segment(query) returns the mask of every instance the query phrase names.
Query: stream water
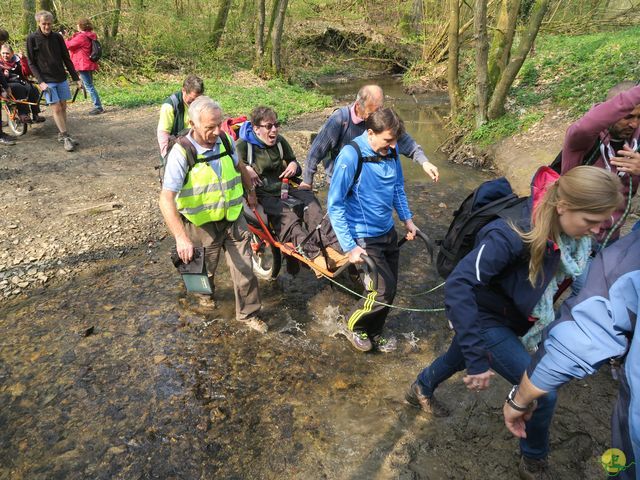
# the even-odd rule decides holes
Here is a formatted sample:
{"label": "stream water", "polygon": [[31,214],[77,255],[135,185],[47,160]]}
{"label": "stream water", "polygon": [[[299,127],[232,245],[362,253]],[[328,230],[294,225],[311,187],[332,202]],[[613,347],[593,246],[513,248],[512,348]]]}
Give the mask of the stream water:
{"label": "stream water", "polygon": [[[388,316],[388,329],[399,338],[399,350],[392,354],[357,354],[339,333],[339,321],[354,302],[353,297],[304,270],[294,278],[282,273],[276,282],[260,282],[265,316],[271,331],[263,337],[233,322],[233,296],[226,266],[220,265],[216,291],[220,306],[212,312],[201,311],[185,291],[168,259],[169,239],[116,261],[105,262],[74,280],[34,292],[25,300],[8,302],[0,312],[0,479],[232,479],[513,478],[517,444],[501,425],[500,412],[506,385],[497,381],[493,394],[468,395],[459,380],[449,381],[441,396],[455,413],[447,419],[432,419],[403,404],[404,391],[421,368],[445,349],[452,334],[442,313],[395,310]],[[380,82],[390,103],[398,109],[410,132],[441,171],[441,181],[434,185],[416,164],[403,159],[408,197],[418,226],[435,238],[441,236],[455,207],[486,175],[478,171],[448,164],[436,148],[446,137],[440,118],[448,111],[444,95],[406,96],[395,78]],[[439,283],[422,245],[410,241],[402,247],[397,306],[426,309],[442,306],[442,288],[427,296],[421,294]],[[565,429],[571,459],[579,448],[591,453],[588,434]],[[327,86],[324,90],[347,102],[354,98],[359,82]]]}

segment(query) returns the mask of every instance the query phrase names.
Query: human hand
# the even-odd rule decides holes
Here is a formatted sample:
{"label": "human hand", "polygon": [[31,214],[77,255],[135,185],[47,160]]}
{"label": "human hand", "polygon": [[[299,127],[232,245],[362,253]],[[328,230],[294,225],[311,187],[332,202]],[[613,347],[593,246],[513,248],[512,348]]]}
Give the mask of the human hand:
{"label": "human hand", "polygon": [[622,150],[617,150],[617,156],[613,157],[610,162],[612,165],[616,166],[619,171],[633,175],[640,175],[640,153],[636,152],[632,149],[625,145]]}
{"label": "human hand", "polygon": [[503,407],[503,412],[505,424],[509,431],[515,436],[521,438],[525,438],[527,437],[526,433],[525,422],[531,418],[533,412],[521,412],[513,409],[506,401]]}
{"label": "human hand", "polygon": [[490,379],[496,374],[492,371],[488,370],[484,372],[479,374],[467,374],[463,379],[463,381],[466,385],[469,390],[477,391],[484,390],[488,388],[490,384]]}
{"label": "human hand", "polygon": [[41,91],[43,92],[47,90],[48,90],[48,84],[46,82],[42,82],[38,84],[38,85]]}
{"label": "human hand", "polygon": [[187,236],[180,237],[176,237],[176,250],[179,256],[183,263],[189,263],[193,259],[194,253],[194,248],[192,243]]}
{"label": "human hand", "polygon": [[246,167],[246,171],[249,177],[251,185],[254,189],[257,186],[261,186],[262,182],[258,174],[257,173],[251,166],[247,165]]}
{"label": "human hand", "polygon": [[253,190],[248,193],[247,198],[247,203],[249,207],[253,209],[257,208],[257,198],[255,190]]}
{"label": "human hand", "polygon": [[297,163],[292,161],[288,164],[286,168],[283,172],[279,177],[280,178],[290,178],[294,176],[296,172],[298,167]]}
{"label": "human hand", "polygon": [[301,190],[310,190],[312,189],[312,185],[307,183],[303,181],[298,185],[298,189]]}
{"label": "human hand", "polygon": [[404,222],[407,230],[407,234],[405,236],[406,239],[410,241],[415,239],[416,234],[417,230],[418,230],[414,223],[413,223],[412,219],[409,219]]}
{"label": "human hand", "polygon": [[77,86],[79,89],[83,89],[84,87],[82,81],[83,80],[77,80],[76,82]]}
{"label": "human hand", "polygon": [[425,173],[436,183],[439,179],[439,172],[437,167],[432,163],[428,161],[427,161],[422,164],[422,167]]}
{"label": "human hand", "polygon": [[348,252],[349,261],[353,264],[360,264],[364,263],[364,261],[361,257],[362,255],[366,255],[366,251],[361,247],[360,246],[356,246],[355,248]]}

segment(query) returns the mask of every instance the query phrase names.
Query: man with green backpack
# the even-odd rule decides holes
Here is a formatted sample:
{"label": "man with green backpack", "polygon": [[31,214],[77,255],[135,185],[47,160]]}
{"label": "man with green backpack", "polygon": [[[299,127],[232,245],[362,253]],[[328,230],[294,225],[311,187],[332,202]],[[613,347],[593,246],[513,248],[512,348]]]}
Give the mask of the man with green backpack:
{"label": "man with green backpack", "polygon": [[181,134],[185,134],[189,128],[189,120],[188,107],[195,99],[204,94],[204,81],[195,75],[191,74],[186,77],[183,83],[181,90],[170,95],[163,103],[160,110],[159,121],[157,129],[157,138],[160,150],[161,157],[165,159],[173,142],[171,140]]}

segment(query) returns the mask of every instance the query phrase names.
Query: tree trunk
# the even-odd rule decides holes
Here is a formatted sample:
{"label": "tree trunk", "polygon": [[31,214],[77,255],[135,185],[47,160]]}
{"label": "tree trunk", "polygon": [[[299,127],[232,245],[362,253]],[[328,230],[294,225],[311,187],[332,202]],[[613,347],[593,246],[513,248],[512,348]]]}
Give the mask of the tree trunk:
{"label": "tree trunk", "polygon": [[488,113],[488,119],[494,119],[504,115],[504,104],[509,90],[513,83],[535,40],[541,24],[550,4],[550,0],[536,0],[530,12],[529,22],[521,40],[517,51],[515,55],[510,61],[499,79],[490,102]]}
{"label": "tree trunk", "polygon": [[209,37],[209,41],[211,44],[214,51],[218,49],[225,27],[228,16],[231,6],[232,0],[221,0],[221,1],[216,18],[212,31]]}
{"label": "tree trunk", "polygon": [[52,13],[54,17],[53,22],[54,24],[57,23],[57,15],[56,11],[55,6],[52,0],[38,0],[37,3],[37,10],[40,11],[44,10],[48,11]]}
{"label": "tree trunk", "polygon": [[121,0],[115,0],[115,8],[113,14],[111,25],[111,39],[115,39],[118,33],[119,29],[119,24],[121,12]]}
{"label": "tree trunk", "polygon": [[488,77],[487,63],[488,55],[487,21],[487,0],[475,0],[474,22],[476,73],[476,99],[477,103],[476,118],[476,127],[483,125],[487,120]]}
{"label": "tree trunk", "polygon": [[280,1],[281,0],[273,0],[272,2],[272,6],[270,14],[268,31],[267,35],[267,39],[272,37],[274,25],[277,14],[278,8]]}
{"label": "tree trunk", "polygon": [[459,63],[459,35],[458,37],[460,5],[457,0],[449,0],[450,5],[449,28],[448,41],[449,47],[447,75],[448,86],[448,90],[451,108],[451,114],[456,115],[458,110],[459,88],[459,77],[458,73]]}
{"label": "tree trunk", "polygon": [[[103,38],[105,42],[109,42],[111,34],[110,25],[108,21],[105,21],[103,25]],[[102,11],[107,12],[111,9],[110,8],[109,0],[102,0]]]}
{"label": "tree trunk", "polygon": [[266,17],[265,18],[266,12],[265,0],[257,0],[257,16],[255,40],[255,50],[256,54],[255,63],[255,68],[258,69],[261,65],[263,60],[264,52],[264,36]]}
{"label": "tree trunk", "polygon": [[23,0],[23,7],[22,22],[21,33],[25,36],[32,32],[36,31],[36,25],[34,16],[35,12],[35,0]]}
{"label": "tree trunk", "polygon": [[411,28],[414,33],[418,35],[422,32],[422,26],[424,19],[425,6],[424,5],[424,0],[413,0],[411,20]]}
{"label": "tree trunk", "polygon": [[276,75],[282,74],[281,55],[281,44],[287,8],[288,4],[288,0],[279,0],[278,5],[277,13],[271,38],[272,44],[272,67]]}
{"label": "tree trunk", "polygon": [[492,91],[509,61],[521,0],[502,0],[498,21],[493,37],[489,53],[489,90]]}

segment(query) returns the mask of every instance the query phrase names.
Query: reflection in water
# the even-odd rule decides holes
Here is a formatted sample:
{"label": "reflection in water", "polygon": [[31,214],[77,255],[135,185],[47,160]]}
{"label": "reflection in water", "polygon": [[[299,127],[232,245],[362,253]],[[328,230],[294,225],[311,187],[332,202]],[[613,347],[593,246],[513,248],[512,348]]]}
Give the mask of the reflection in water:
{"label": "reflection in water", "polygon": [[[233,321],[233,293],[226,269],[221,266],[215,282],[220,307],[212,312],[201,311],[186,294],[168,258],[169,240],[148,252],[143,248],[125,259],[100,263],[93,272],[58,286],[36,292],[26,300],[10,302],[0,313],[0,479],[135,478],[370,478],[376,475],[385,478],[416,455],[403,447],[416,430],[430,438],[452,436],[441,431],[443,423],[420,416],[402,404],[403,391],[417,371],[437,354],[451,337],[443,315],[393,310],[388,319],[389,329],[399,337],[399,351],[392,355],[355,353],[339,334],[339,322],[355,299],[304,270],[294,279],[283,274],[278,281],[261,284],[265,315],[271,333],[261,336]],[[441,235],[454,208],[481,176],[466,167],[449,166],[435,148],[445,139],[438,118],[446,112],[442,95],[412,97],[401,94],[398,83],[391,79],[382,86],[405,120],[409,130],[441,170],[441,182],[434,186],[417,165],[405,161],[409,200],[419,226],[435,238]],[[420,243],[410,241],[402,247],[398,305],[427,308],[442,305],[442,289],[427,297],[415,296],[439,282]],[[442,398],[454,405],[468,404],[460,389],[452,388]],[[359,85],[346,86],[351,99]]]}

